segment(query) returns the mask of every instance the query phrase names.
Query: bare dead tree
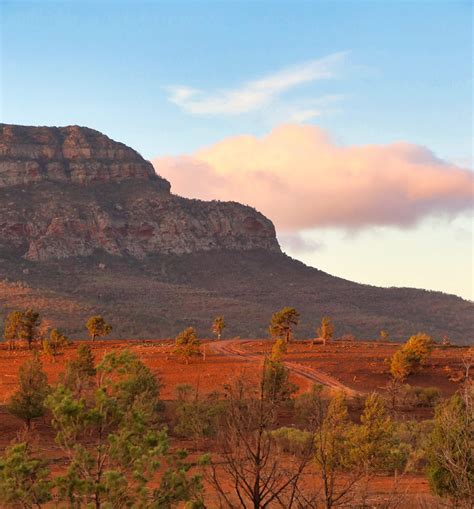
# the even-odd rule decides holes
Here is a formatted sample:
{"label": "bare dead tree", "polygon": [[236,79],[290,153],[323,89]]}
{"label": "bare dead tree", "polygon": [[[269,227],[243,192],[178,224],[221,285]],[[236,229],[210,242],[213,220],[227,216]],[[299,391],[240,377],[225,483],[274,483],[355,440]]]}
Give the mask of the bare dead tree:
{"label": "bare dead tree", "polygon": [[221,507],[262,509],[280,507],[287,509],[316,507],[314,495],[304,493],[301,487],[302,476],[313,455],[311,445],[299,454],[283,454],[271,433],[276,424],[276,416],[279,402],[268,396],[268,391],[264,389],[263,376],[259,388],[253,390],[241,380],[227,389],[228,405],[219,439],[221,461],[212,461],[207,476],[208,480],[215,489],[219,496]]}

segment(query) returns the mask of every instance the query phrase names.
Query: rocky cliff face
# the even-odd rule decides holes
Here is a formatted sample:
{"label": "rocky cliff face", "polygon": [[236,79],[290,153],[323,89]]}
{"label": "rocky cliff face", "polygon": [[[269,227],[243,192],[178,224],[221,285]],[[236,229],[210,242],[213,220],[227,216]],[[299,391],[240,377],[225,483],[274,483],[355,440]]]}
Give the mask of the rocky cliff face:
{"label": "rocky cliff face", "polygon": [[130,148],[114,141],[94,130],[75,126],[61,128],[16,126],[0,124],[0,251],[21,256],[29,260],[40,261],[78,256],[89,256],[100,250],[113,255],[141,258],[151,254],[179,254],[218,249],[246,250],[260,248],[276,252],[280,250],[272,223],[256,210],[236,203],[206,202],[185,199],[171,194],[169,182],[156,175],[151,164]]}

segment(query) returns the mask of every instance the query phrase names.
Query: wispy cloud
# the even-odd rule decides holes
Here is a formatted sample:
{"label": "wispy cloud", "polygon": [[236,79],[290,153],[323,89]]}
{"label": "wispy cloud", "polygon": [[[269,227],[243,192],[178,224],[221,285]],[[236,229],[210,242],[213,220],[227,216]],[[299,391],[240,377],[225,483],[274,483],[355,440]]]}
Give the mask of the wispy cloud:
{"label": "wispy cloud", "polygon": [[[319,59],[286,68],[256,80],[248,82],[237,88],[212,91],[203,91],[183,85],[166,87],[169,94],[168,99],[186,112],[197,115],[235,115],[255,111],[269,105],[281,94],[299,85],[320,80],[336,77],[338,67],[345,59],[347,52],[338,52]],[[301,113],[306,119],[320,115],[319,111],[313,108],[309,108]]]}

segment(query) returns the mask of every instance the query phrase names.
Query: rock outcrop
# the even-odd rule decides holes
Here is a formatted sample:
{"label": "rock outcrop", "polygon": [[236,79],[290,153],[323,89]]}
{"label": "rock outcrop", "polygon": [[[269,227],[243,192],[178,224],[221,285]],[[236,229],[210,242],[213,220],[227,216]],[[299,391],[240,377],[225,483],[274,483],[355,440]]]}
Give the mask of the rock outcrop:
{"label": "rock outcrop", "polygon": [[0,188],[15,185],[26,185],[43,181],[82,184],[84,185],[110,181],[119,182],[129,179],[154,180],[160,183],[160,187],[167,192],[171,189],[169,183],[155,174],[152,164],[141,157],[137,152],[123,144],[113,141],[106,136],[92,129],[77,126],[59,127],[34,127],[0,124]]}
{"label": "rock outcrop", "polygon": [[276,252],[280,251],[273,224],[256,210],[236,203],[191,200],[172,195],[168,181],[156,175],[152,165],[132,149],[91,129],[74,126],[61,128],[16,126],[0,124],[0,251],[17,254],[29,260],[42,261],[79,256],[89,256],[100,251],[115,255],[139,258],[155,254],[180,254],[219,249],[246,250],[260,248]]}

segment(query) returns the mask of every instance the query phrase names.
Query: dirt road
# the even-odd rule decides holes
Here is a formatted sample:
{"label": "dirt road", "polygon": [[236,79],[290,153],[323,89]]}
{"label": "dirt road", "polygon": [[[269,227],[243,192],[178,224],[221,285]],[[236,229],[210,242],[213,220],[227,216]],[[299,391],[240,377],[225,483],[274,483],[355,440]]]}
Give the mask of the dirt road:
{"label": "dirt road", "polygon": [[[362,394],[362,393],[347,386],[335,378],[316,369],[293,362],[288,361],[284,361],[285,366],[294,373],[313,382],[338,390],[345,392],[347,396],[354,397]],[[236,339],[234,340],[223,340],[210,343],[211,347],[214,352],[234,358],[244,359],[253,362],[264,360],[261,354],[250,353],[241,348],[249,340]]]}

